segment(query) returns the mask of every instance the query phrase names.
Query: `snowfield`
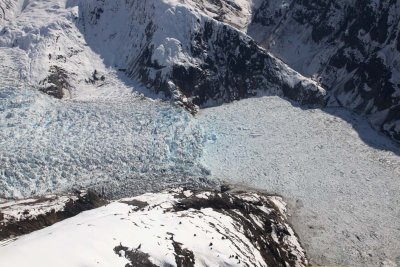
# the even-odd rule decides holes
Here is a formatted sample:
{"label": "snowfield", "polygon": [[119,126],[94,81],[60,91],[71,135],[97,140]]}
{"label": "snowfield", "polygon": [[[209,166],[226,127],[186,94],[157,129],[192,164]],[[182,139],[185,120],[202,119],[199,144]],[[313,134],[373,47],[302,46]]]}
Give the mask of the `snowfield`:
{"label": "snowfield", "polygon": [[323,265],[364,266],[379,266],[386,261],[399,264],[400,254],[400,148],[369,127],[368,121],[342,109],[308,110],[292,106],[289,102],[276,97],[260,97],[241,101],[218,107],[201,110],[199,120],[210,137],[205,147],[203,162],[211,171],[211,176],[244,186],[255,188],[284,196],[290,206],[291,221],[298,232],[312,263]]}

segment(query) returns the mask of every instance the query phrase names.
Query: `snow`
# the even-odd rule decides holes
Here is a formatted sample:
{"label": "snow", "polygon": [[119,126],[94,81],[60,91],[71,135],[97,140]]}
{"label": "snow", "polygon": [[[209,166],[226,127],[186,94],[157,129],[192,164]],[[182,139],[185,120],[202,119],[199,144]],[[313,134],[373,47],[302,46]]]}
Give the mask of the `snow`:
{"label": "snow", "polygon": [[355,266],[379,266],[381,261],[390,260],[394,262],[399,255],[400,239],[400,194],[400,148],[373,130],[366,120],[342,109],[308,110],[293,106],[288,102],[277,97],[262,97],[244,100],[217,107],[201,110],[199,120],[209,137],[205,147],[203,162],[211,171],[211,177],[216,177],[241,186],[249,187],[284,196],[289,205],[290,219],[299,235],[313,264]]}
{"label": "snow", "polygon": [[24,1],[18,0],[0,0],[0,27],[7,23],[8,22],[13,20],[21,11],[24,7]]}
{"label": "snow", "polygon": [[[79,17],[76,24],[80,29],[90,47],[103,58],[105,65],[126,70],[130,77],[144,82],[146,86],[162,91],[166,89],[157,87],[165,82],[169,86],[166,91],[178,99],[183,98],[181,90],[192,90],[188,88],[181,88],[171,80],[175,75],[173,69],[178,66],[187,69],[211,64],[206,59],[209,54],[221,53],[225,55],[221,44],[219,39],[221,31],[235,32],[242,41],[250,45],[251,38],[228,23],[236,16],[229,12],[241,6],[245,21],[249,20],[251,6],[243,1],[229,2],[222,4],[224,2],[198,1],[155,0],[126,2],[121,0],[100,2],[91,0],[89,1],[79,1]],[[309,90],[315,91],[310,94],[321,100],[326,96],[326,91],[316,82],[299,74],[277,59],[272,55],[268,54],[268,66],[264,73],[271,72],[272,78],[262,74],[259,78],[272,86],[261,88],[253,88],[254,92],[265,89],[271,94],[283,95],[282,88],[275,84],[284,84],[291,88],[301,83],[301,91],[306,96]],[[195,52],[193,47],[197,46],[196,36],[203,33],[206,26],[211,24],[213,30],[208,38],[206,48],[201,48],[201,53]],[[211,103],[220,101],[228,97],[224,94],[215,99],[209,98],[205,106]],[[227,11],[225,19],[215,19],[214,11],[220,13]],[[218,73],[223,76],[225,66],[221,65]],[[218,2],[224,6],[221,11],[218,11]],[[143,61],[148,58],[151,63]],[[206,8],[211,4],[214,8]]]}
{"label": "snow", "polygon": [[[146,201],[148,205],[139,209],[133,204],[127,204],[127,199],[114,202],[103,207],[82,213],[76,216],[39,231],[23,236],[12,242],[7,241],[0,243],[0,266],[7,266],[78,266],[125,266],[128,262],[125,258],[117,255],[113,250],[120,245],[148,254],[151,262],[160,266],[176,266],[173,242],[181,243],[182,248],[186,248],[193,252],[196,266],[267,266],[254,242],[249,240],[242,225],[227,213],[210,208],[192,209],[181,211],[174,211],[170,208],[181,200],[176,195],[184,191],[181,189],[170,192],[166,191],[156,194],[146,194],[129,200]],[[290,253],[299,259],[304,258],[304,253],[294,233],[287,224],[282,224],[291,233],[282,242]],[[253,215],[260,225],[265,224],[255,215]],[[300,260],[296,266],[304,266]],[[258,195],[258,201],[264,198]]]}

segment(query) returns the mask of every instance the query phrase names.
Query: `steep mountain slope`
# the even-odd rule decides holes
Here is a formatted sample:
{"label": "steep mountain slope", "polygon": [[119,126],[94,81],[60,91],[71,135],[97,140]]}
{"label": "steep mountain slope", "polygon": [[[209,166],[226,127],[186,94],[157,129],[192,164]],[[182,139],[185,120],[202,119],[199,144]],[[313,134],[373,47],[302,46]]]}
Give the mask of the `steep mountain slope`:
{"label": "steep mountain slope", "polygon": [[[366,2],[353,0],[324,2],[292,0],[272,1],[211,0],[194,1],[190,0],[104,1],[57,0],[49,1],[15,1],[1,0],[0,5],[4,13],[0,20],[0,47],[19,48],[28,54],[26,79],[28,83],[51,95],[59,98],[78,97],[84,89],[99,86],[106,80],[111,67],[120,72],[115,74],[121,77],[125,73],[132,79],[140,82],[157,93],[162,92],[195,113],[198,109],[194,104],[208,106],[261,94],[271,94],[288,97],[301,103],[321,106],[338,104],[369,116],[371,123],[395,140],[399,140],[400,124],[399,120],[400,84],[398,27],[400,7],[396,1]],[[319,81],[330,91],[329,95],[315,82],[300,75],[258,45],[277,55],[295,69],[307,76]]]}
{"label": "steep mountain slope", "polygon": [[[197,7],[201,4],[190,1],[154,0],[142,1],[79,1],[79,25],[88,43],[94,51],[102,55],[107,65],[123,70],[126,74],[158,92],[162,92],[191,106],[190,101],[201,106],[230,101],[254,95],[261,91],[288,97],[301,103],[323,106],[326,100],[324,90],[314,82],[299,75],[284,64],[262,49],[246,35],[234,28],[209,17],[211,8]],[[226,20],[232,23],[231,15]],[[206,1],[207,5],[212,5],[212,1]],[[248,16],[243,15],[245,21]]]}
{"label": "steep mountain slope", "polygon": [[[17,267],[29,265],[33,267],[52,266],[147,266],[151,267],[162,266],[238,266],[264,267],[268,266],[285,267],[291,266],[296,267],[307,266],[307,258],[293,230],[286,221],[286,205],[280,197],[251,193],[192,192],[188,190],[178,189],[154,194],[147,194],[132,198],[115,201],[103,207],[88,211],[44,229],[16,239],[0,242],[0,265]],[[18,210],[33,214],[28,217],[40,219],[41,212],[49,217],[53,216],[44,212],[54,206],[58,211],[68,208],[64,203],[68,198],[60,197],[52,200],[42,200],[42,203],[12,203],[14,210],[10,213],[9,203],[0,203],[0,215],[3,211],[8,221],[13,218],[21,220],[25,215],[15,215]],[[3,228],[0,223],[0,233]]]}
{"label": "steep mountain slope", "polygon": [[254,12],[248,32],[257,42],[279,57],[296,70],[306,76],[318,79],[323,85],[337,100],[342,106],[369,116],[372,124],[395,140],[400,141],[400,7],[399,1],[385,0],[381,1],[367,0],[318,1],[290,0],[271,1],[267,0]]}
{"label": "steep mountain slope", "polygon": [[[260,92],[285,96],[302,103],[322,106],[326,103],[325,91],[314,82],[300,75],[256,45],[251,39],[237,29],[213,19],[209,16],[216,17],[233,25],[247,24],[250,17],[250,5],[243,1],[234,2],[192,1],[121,1],[85,1],[69,0],[37,1],[31,0],[26,2],[22,13],[4,25],[0,35],[0,47],[18,48],[29,54],[27,82],[40,90],[58,98],[69,97],[75,98],[84,88],[96,86],[107,80],[107,68],[111,67],[124,72],[131,78],[139,81],[156,92],[162,92],[167,96],[177,100],[191,111],[196,113],[196,107],[192,104],[205,105],[220,103],[255,95]],[[223,7],[226,12],[221,13],[218,7]],[[93,52],[101,56],[103,63]],[[11,8],[6,14],[12,14]],[[80,33],[76,26],[80,27]]]}

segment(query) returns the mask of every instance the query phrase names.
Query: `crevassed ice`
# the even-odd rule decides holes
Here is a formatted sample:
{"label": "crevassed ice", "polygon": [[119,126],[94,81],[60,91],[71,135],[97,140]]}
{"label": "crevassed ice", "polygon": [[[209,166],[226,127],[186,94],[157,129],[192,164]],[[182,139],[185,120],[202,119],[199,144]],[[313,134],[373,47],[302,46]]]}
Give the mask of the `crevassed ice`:
{"label": "crevassed ice", "polygon": [[68,190],[75,187],[88,186],[104,187],[115,193],[121,191],[129,185],[129,190],[141,191],[161,188],[176,183],[181,184],[192,177],[203,177],[207,172],[198,162],[203,150],[204,133],[191,115],[184,111],[162,102],[140,99],[134,95],[125,99],[108,100],[92,102],[66,101],[55,100],[29,89],[12,90],[4,87],[0,92],[0,197],[24,197]]}

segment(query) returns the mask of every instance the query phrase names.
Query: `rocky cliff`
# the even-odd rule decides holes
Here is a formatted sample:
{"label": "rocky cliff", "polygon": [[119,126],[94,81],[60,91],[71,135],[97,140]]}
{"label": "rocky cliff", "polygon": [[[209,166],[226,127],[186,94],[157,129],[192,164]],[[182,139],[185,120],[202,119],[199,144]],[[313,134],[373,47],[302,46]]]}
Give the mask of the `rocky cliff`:
{"label": "rocky cliff", "polygon": [[400,37],[399,33],[400,11],[400,1],[366,1],[356,0],[334,1],[293,0],[273,1],[265,0],[255,11],[247,32],[261,45],[283,60],[290,66],[304,75],[318,80],[341,105],[357,112],[368,116],[373,125],[394,139],[400,142]]}

